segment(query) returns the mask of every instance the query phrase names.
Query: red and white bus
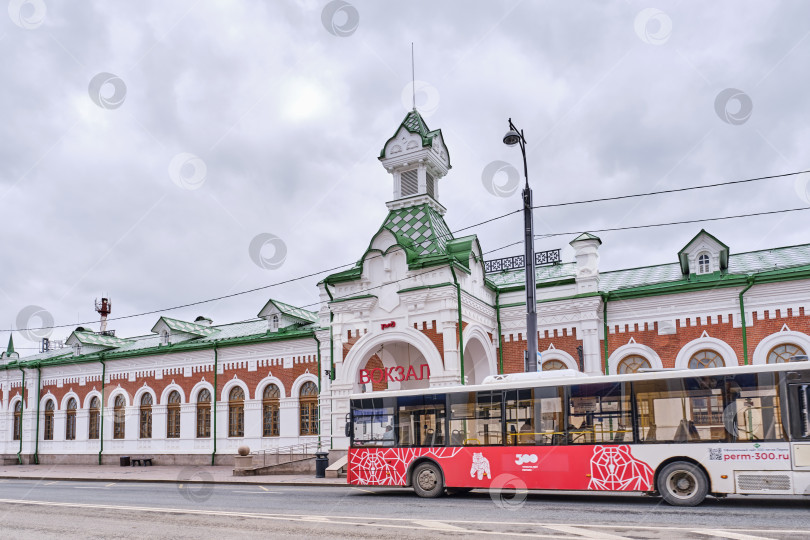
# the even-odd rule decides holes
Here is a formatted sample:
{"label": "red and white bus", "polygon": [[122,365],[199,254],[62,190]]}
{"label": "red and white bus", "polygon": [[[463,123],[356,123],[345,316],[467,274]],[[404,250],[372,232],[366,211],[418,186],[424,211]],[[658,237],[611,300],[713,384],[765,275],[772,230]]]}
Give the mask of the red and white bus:
{"label": "red and white bus", "polygon": [[669,370],[614,376],[586,376],[570,371],[495,376],[478,385],[352,395],[347,433],[351,438],[347,476],[349,484],[371,486],[411,486],[420,497],[435,497],[447,492],[520,486],[530,490],[624,491],[661,495],[669,504],[687,506],[699,505],[707,495],[746,494],[810,495],[810,363],[803,361],[780,364],[696,370]]}

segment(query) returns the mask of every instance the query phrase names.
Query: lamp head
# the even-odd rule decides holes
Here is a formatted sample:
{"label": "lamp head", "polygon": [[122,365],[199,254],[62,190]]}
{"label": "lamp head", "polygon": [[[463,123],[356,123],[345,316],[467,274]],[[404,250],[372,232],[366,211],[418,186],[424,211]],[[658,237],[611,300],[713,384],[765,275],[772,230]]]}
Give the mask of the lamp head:
{"label": "lamp head", "polygon": [[503,138],[504,143],[509,146],[513,146],[519,142],[521,137],[519,133],[514,130],[509,130]]}

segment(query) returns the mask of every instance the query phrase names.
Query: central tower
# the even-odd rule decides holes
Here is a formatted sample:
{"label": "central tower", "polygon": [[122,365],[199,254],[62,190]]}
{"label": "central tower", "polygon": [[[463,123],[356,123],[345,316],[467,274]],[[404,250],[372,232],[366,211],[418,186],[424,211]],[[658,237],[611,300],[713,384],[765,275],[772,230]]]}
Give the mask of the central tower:
{"label": "central tower", "polygon": [[442,216],[447,211],[439,202],[439,193],[438,182],[451,168],[449,155],[440,129],[431,131],[418,111],[414,109],[407,114],[395,133],[385,144],[378,158],[388,172],[393,175],[393,200],[387,203],[389,210],[394,210],[427,203]]}

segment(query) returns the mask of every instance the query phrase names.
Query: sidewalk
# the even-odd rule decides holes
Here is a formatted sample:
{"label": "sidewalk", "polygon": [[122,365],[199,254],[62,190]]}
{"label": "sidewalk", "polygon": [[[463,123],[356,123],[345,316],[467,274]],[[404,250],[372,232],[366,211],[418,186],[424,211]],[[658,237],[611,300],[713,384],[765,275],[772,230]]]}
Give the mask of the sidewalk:
{"label": "sidewalk", "polygon": [[197,483],[247,484],[259,484],[268,485],[275,484],[313,486],[347,486],[346,478],[330,478],[316,479],[313,474],[303,475],[276,475],[237,477],[232,475],[233,468],[228,466],[169,466],[123,467],[112,465],[93,466],[89,465],[9,465],[0,467],[0,479],[26,479],[56,481],[80,480],[86,481],[128,482]]}

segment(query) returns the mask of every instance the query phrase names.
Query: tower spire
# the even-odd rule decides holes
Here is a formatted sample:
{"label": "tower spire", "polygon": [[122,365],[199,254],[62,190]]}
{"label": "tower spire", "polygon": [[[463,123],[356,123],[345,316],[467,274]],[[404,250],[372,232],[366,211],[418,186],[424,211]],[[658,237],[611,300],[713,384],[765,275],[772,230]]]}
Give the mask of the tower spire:
{"label": "tower spire", "polygon": [[414,48],[414,44],[412,41],[411,46],[412,68],[412,83],[413,111],[416,111],[415,96],[415,71]]}
{"label": "tower spire", "polygon": [[13,335],[11,334],[10,333],[9,340],[6,352],[7,356],[9,356],[15,352],[14,348],[13,339]]}

